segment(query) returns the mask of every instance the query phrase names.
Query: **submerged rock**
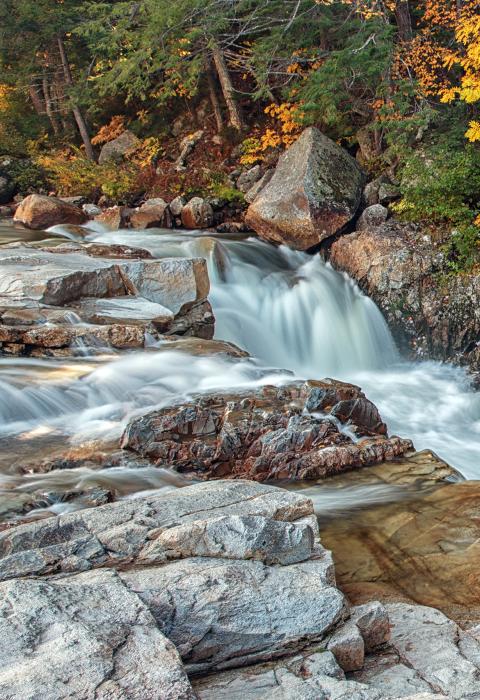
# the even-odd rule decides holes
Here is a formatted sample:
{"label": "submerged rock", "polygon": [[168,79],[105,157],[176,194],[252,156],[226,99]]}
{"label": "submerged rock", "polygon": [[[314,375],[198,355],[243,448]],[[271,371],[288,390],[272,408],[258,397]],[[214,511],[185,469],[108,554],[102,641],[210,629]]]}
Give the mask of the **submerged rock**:
{"label": "submerged rock", "polygon": [[21,223],[28,228],[41,230],[46,229],[54,225],[65,224],[82,224],[88,221],[88,216],[81,208],[57,198],[34,194],[26,197],[15,210],[14,221]]}
{"label": "submerged rock", "polygon": [[250,205],[246,215],[246,223],[263,238],[274,243],[282,243],[299,250],[305,250],[318,244],[323,240],[341,231],[354,216],[360,204],[362,194],[363,176],[355,160],[345,151],[315,128],[311,127],[304,131],[300,137],[280,158],[273,176]]}
{"label": "submerged rock", "polygon": [[[201,478],[246,477],[261,481],[269,479],[306,479],[317,478],[397,457],[412,448],[411,441],[386,437],[386,428],[376,408],[357,387],[332,380],[305,382],[292,382],[280,387],[269,386],[254,390],[193,396],[191,401],[152,411],[133,419],[126,428],[121,446],[135,451],[161,465],[170,466],[179,471],[196,475]],[[342,428],[340,422],[350,424],[358,439],[354,440]]]}

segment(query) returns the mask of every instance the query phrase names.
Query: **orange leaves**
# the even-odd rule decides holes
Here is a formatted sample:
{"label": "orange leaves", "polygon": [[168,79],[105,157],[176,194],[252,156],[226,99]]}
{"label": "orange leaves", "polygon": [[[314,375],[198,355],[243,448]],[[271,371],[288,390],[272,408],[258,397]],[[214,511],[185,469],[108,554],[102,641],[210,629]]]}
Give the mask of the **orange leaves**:
{"label": "orange leaves", "polygon": [[272,124],[265,129],[263,133],[257,136],[246,139],[243,144],[243,154],[241,158],[241,163],[245,165],[251,165],[263,159],[266,152],[273,149],[280,148],[286,148],[296,141],[300,134],[302,129],[303,114],[299,105],[288,102],[278,104],[272,103],[265,108],[264,112],[270,117]]}
{"label": "orange leaves", "polygon": [[112,118],[108,124],[103,126],[96,135],[91,140],[94,145],[103,144],[113,140],[122,134],[126,130],[125,121],[125,117],[122,115],[117,115],[112,117]]}

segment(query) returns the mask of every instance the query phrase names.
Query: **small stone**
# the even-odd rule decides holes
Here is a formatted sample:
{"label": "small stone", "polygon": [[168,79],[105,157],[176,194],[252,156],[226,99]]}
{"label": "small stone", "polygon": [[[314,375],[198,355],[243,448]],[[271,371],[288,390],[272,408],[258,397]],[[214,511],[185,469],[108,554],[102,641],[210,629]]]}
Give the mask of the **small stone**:
{"label": "small stone", "polygon": [[357,230],[363,230],[381,226],[388,219],[388,209],[380,204],[375,204],[368,207],[364,210],[357,223]]}
{"label": "small stone", "polygon": [[354,622],[348,621],[334,632],[327,645],[328,650],[332,652],[341,668],[346,672],[359,670],[364,666],[365,648],[364,641],[358,627]]}
{"label": "small stone", "polygon": [[388,642],[390,638],[390,624],[386,608],[379,601],[374,601],[366,604],[352,607],[351,612],[351,618],[355,623],[361,633],[365,643],[365,648],[367,652],[371,652],[378,647]]}

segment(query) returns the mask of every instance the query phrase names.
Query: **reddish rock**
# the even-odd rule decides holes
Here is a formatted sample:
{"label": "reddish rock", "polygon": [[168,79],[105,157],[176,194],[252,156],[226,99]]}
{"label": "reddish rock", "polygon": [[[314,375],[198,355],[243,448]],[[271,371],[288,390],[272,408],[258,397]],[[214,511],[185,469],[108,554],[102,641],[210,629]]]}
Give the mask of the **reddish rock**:
{"label": "reddish rock", "polygon": [[200,229],[207,228],[213,225],[213,210],[210,204],[203,199],[198,197],[195,197],[188,202],[183,208],[181,212],[181,217],[183,226],[188,229]]}
{"label": "reddish rock", "polygon": [[144,229],[156,227],[161,228],[171,228],[172,224],[172,217],[167,203],[162,198],[154,198],[146,202],[140,207],[131,212],[130,221],[132,228],[139,229]]}
{"label": "reddish rock", "polygon": [[[239,477],[259,480],[320,478],[342,471],[392,459],[412,448],[411,441],[385,437],[386,429],[375,407],[357,387],[332,380],[320,382],[293,382],[281,387],[263,387],[257,390],[194,396],[190,401],[135,417],[129,424],[122,438],[122,446],[136,451],[162,465],[167,465],[202,478]],[[351,417],[347,406],[354,411],[356,422],[354,429],[359,439],[355,442],[327,415]]]}
{"label": "reddish rock", "polygon": [[32,194],[25,198],[16,209],[14,216],[14,221],[21,223],[28,228],[38,230],[42,230],[58,224],[83,224],[88,220],[88,216],[78,207],[54,197]]}
{"label": "reddish rock", "polygon": [[111,230],[116,230],[127,227],[131,211],[127,207],[119,206],[115,206],[106,209],[99,215],[93,219]]}

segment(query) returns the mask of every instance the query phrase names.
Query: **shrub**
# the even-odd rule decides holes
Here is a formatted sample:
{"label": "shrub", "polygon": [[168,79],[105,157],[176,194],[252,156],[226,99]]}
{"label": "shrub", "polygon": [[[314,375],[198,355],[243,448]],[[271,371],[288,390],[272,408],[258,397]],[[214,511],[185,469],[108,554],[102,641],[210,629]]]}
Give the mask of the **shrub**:
{"label": "shrub", "polygon": [[460,149],[447,141],[442,146],[437,145],[422,151],[412,151],[407,157],[401,173],[401,189],[403,198],[395,208],[398,214],[409,220],[426,222],[439,225],[446,225],[452,230],[447,248],[448,257],[452,268],[460,270],[469,267],[476,261],[479,249],[480,233],[480,151],[476,146],[468,144]]}
{"label": "shrub", "polygon": [[64,196],[81,196],[96,199],[102,194],[115,201],[128,203],[138,190],[138,168],[131,164],[106,163],[101,165],[89,160],[77,148],[67,151],[58,151],[51,154],[37,156],[37,162],[48,174],[50,180],[57,191]]}

